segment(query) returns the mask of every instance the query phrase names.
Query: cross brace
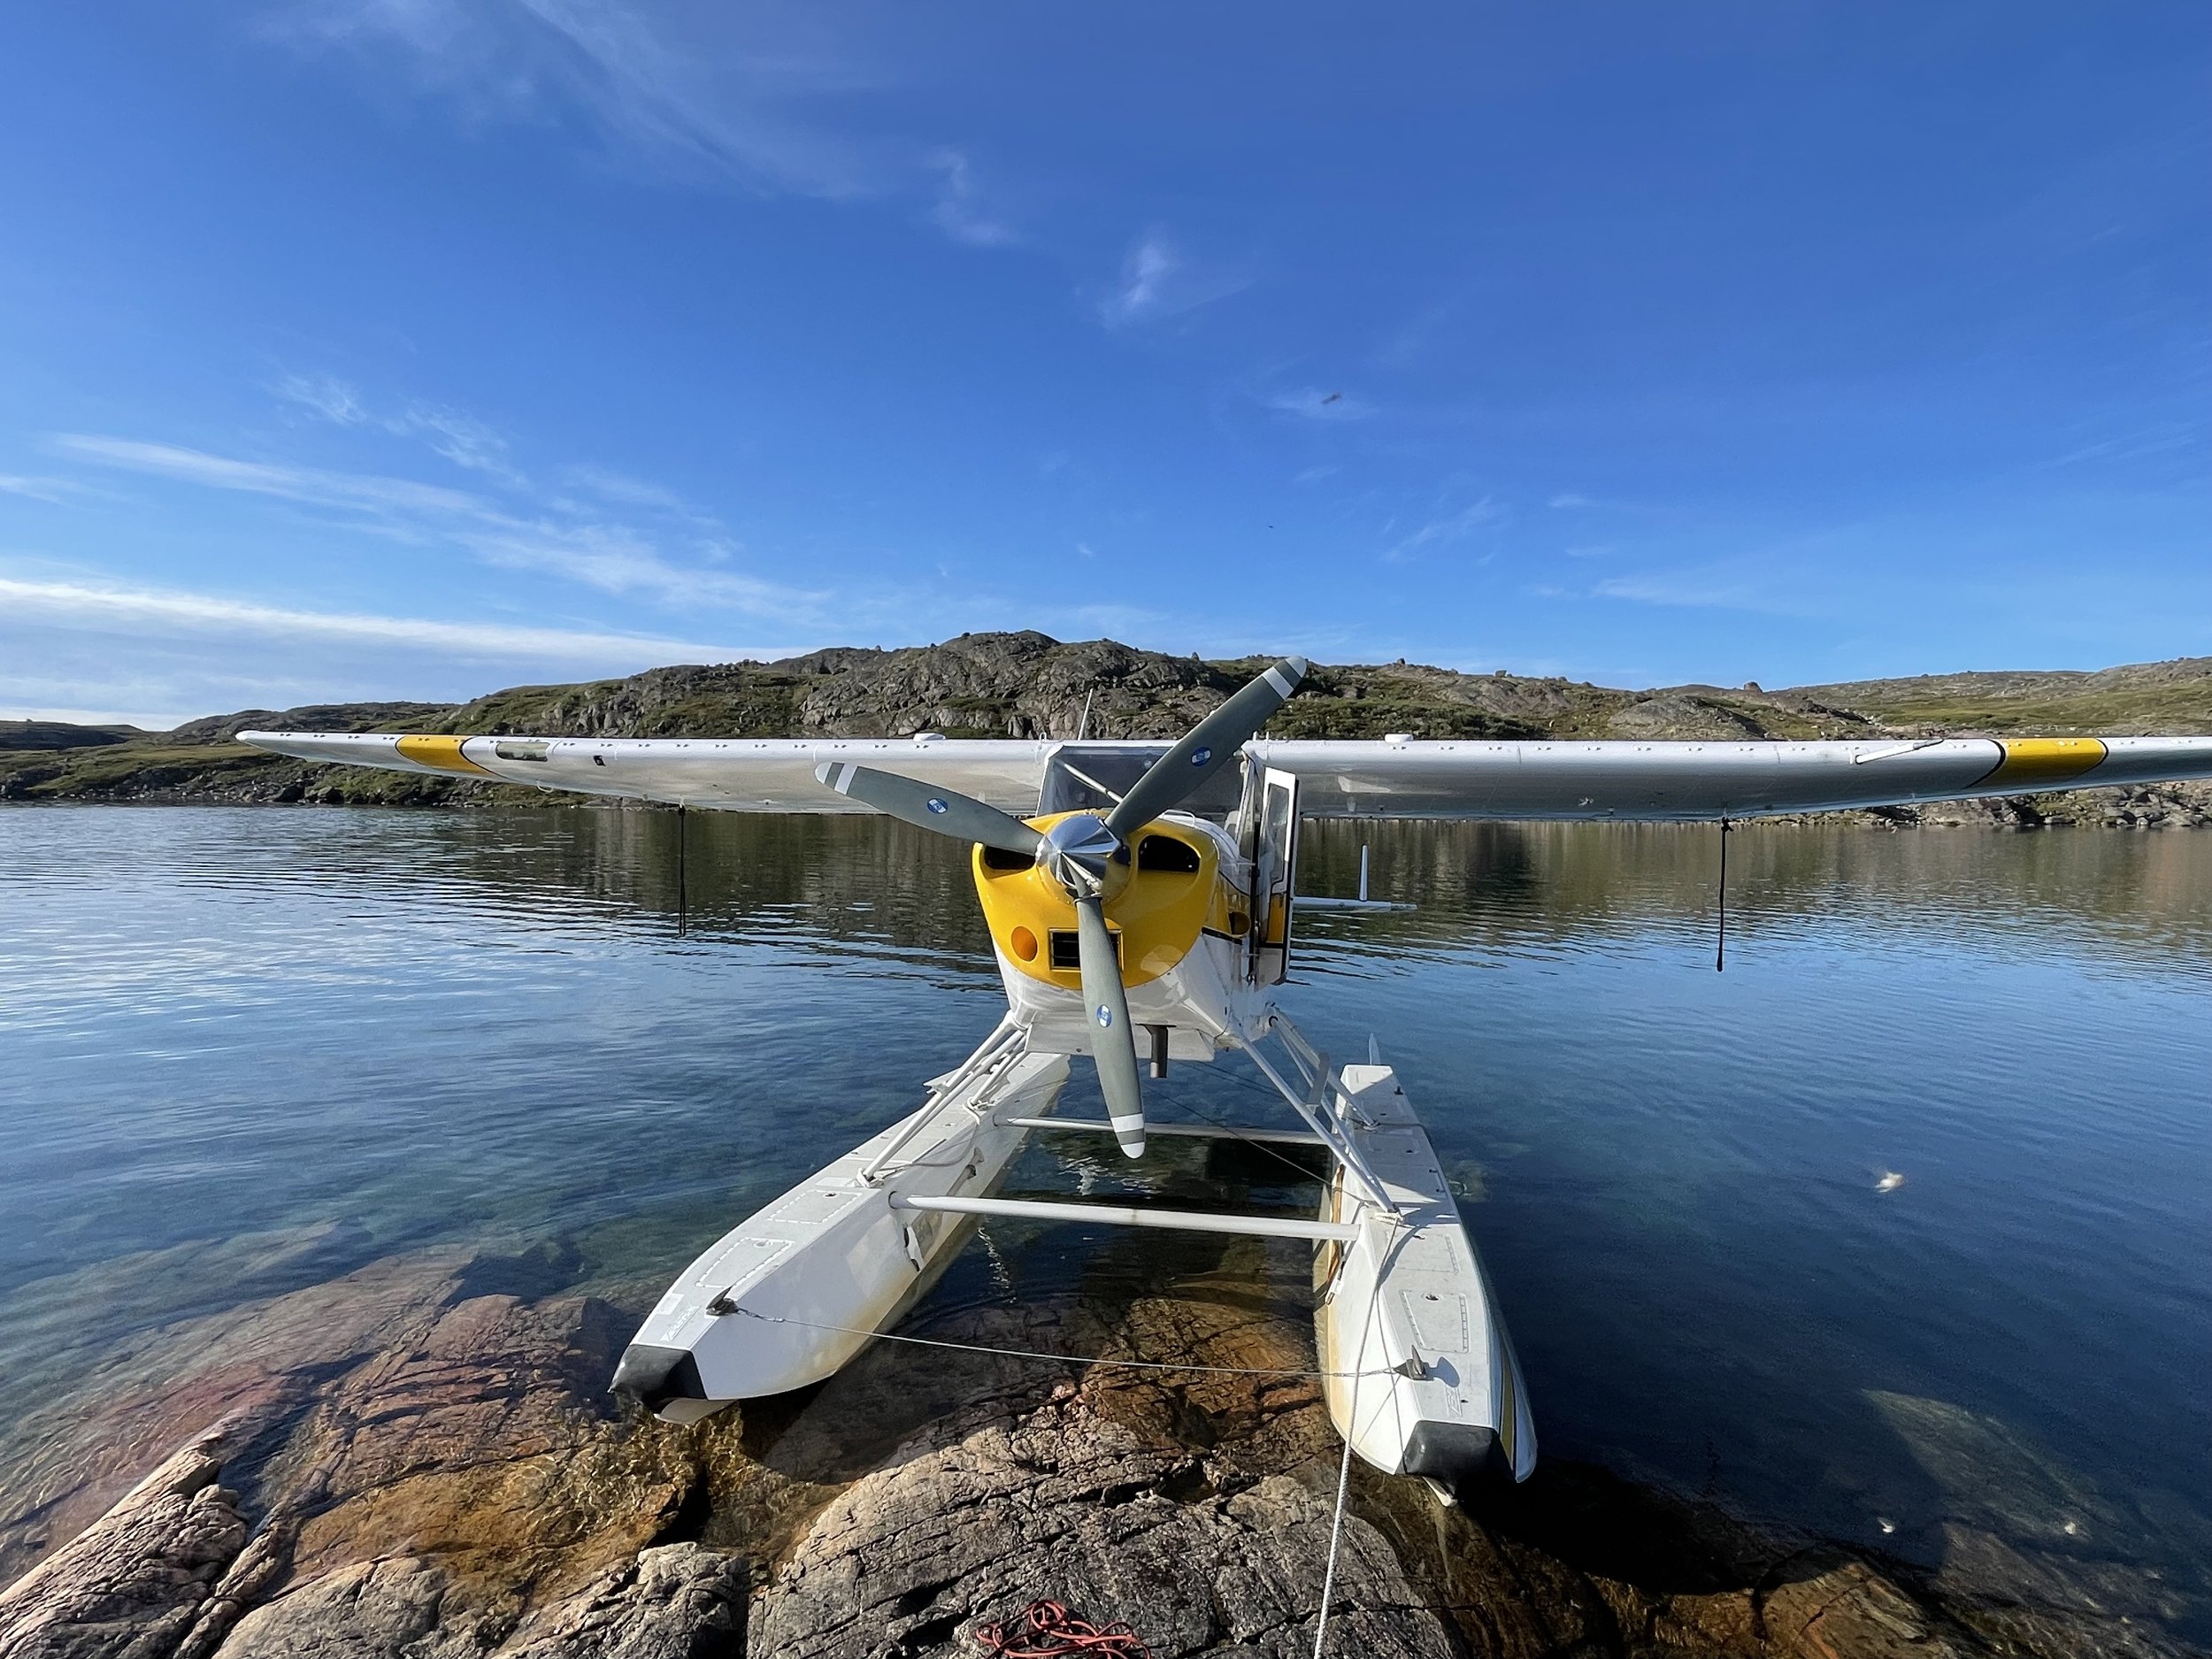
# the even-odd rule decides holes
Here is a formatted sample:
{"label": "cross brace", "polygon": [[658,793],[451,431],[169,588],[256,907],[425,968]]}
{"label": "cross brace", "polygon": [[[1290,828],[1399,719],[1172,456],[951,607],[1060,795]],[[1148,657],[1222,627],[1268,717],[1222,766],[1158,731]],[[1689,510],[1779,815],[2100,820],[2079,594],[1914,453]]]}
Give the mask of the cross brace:
{"label": "cross brace", "polygon": [[1358,1234],[1356,1224],[1141,1208],[1120,1205],[893,1194],[889,1199],[893,1208],[994,1217],[1304,1240],[1313,1241],[1349,1241]]}

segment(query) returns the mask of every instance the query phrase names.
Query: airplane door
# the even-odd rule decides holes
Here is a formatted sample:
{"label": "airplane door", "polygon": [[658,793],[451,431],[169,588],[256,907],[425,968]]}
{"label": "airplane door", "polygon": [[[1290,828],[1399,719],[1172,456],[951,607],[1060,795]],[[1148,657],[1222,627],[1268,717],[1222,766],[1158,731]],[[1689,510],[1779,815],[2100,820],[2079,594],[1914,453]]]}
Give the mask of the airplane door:
{"label": "airplane door", "polygon": [[1262,778],[1255,861],[1252,981],[1260,987],[1282,983],[1287,972],[1299,822],[1296,777],[1292,773],[1269,768]]}

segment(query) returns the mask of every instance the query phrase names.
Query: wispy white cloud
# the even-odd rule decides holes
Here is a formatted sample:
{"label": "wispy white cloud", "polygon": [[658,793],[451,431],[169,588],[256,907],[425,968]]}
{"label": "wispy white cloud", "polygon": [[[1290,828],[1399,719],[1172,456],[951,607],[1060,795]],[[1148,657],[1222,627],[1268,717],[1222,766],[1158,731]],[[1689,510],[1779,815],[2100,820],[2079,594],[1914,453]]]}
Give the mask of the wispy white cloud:
{"label": "wispy white cloud", "polygon": [[660,485],[610,469],[581,465],[565,467],[560,473],[561,481],[569,488],[584,490],[609,502],[687,517],[699,516],[676,493]]}
{"label": "wispy white cloud", "polygon": [[1306,388],[1276,394],[1265,399],[1266,406],[1278,413],[1320,421],[1347,421],[1365,419],[1376,412],[1374,405],[1339,391]]}
{"label": "wispy white cloud", "polygon": [[1685,572],[1612,579],[1598,582],[1591,588],[1592,596],[1662,607],[1732,610],[1778,614],[1788,613],[1792,608],[1755,589],[1751,585],[1706,573]]}
{"label": "wispy white cloud", "polygon": [[391,424],[391,429],[421,437],[434,451],[454,465],[478,472],[511,487],[519,488],[527,481],[508,463],[506,441],[492,428],[457,411],[429,405],[412,405]]}
{"label": "wispy white cloud", "polygon": [[334,424],[350,426],[365,423],[371,419],[356,389],[331,375],[305,375],[295,373],[283,376],[268,388],[274,394]]}
{"label": "wispy white cloud", "polygon": [[2089,443],[2052,458],[2044,465],[2052,467],[2073,466],[2090,462],[2118,462],[2177,453],[2206,447],[2208,434],[2202,424],[2177,421],[2161,422],[2125,434]]}
{"label": "wispy white cloud", "polygon": [[1569,511],[1590,508],[1599,504],[1594,499],[1583,495],[1569,492],[1563,492],[1553,495],[1546,502],[1548,507],[1555,510]]}
{"label": "wispy white cloud", "polygon": [[1317,481],[1337,474],[1343,470],[1338,464],[1321,464],[1303,468],[1293,476],[1294,484],[1305,484]]}
{"label": "wispy white cloud", "polygon": [[973,247],[994,248],[1010,246],[1020,239],[1014,228],[985,211],[972,165],[964,153],[946,149],[930,157],[930,165],[941,176],[941,185],[931,215],[933,224],[950,239]]}
{"label": "wispy white cloud", "polygon": [[1164,228],[1154,227],[1137,236],[1125,256],[1120,278],[1115,288],[1097,305],[1098,319],[1109,327],[1129,326],[1177,315],[1237,292],[1248,286],[1250,279],[1193,260],[1178,250]]}
{"label": "wispy white cloud", "polygon": [[1159,307],[1165,287],[1178,268],[1178,260],[1162,234],[1156,231],[1141,236],[1125,255],[1121,281],[1114,293],[1101,304],[1101,318],[1110,326],[1135,321]]}
{"label": "wispy white cloud", "polygon": [[457,622],[355,612],[312,611],[193,592],[0,577],[0,596],[15,621],[31,620],[110,632],[171,634],[178,632],[393,647],[470,658],[514,658],[641,667],[680,661],[726,661],[788,654],[785,648],[741,647],[653,637],[520,626],[488,621]]}
{"label": "wispy white cloud", "polygon": [[240,460],[176,446],[94,434],[59,434],[51,440],[54,448],[72,457],[129,472],[212,488],[260,494],[317,505],[373,511],[467,516],[484,510],[480,499],[465,492],[391,477],[273,465]]}
{"label": "wispy white cloud", "polygon": [[652,16],[621,0],[517,0],[488,6],[477,0],[287,0],[265,19],[264,35],[303,53],[349,57],[382,82],[396,78],[414,95],[449,104],[466,125],[558,123],[591,133],[608,160],[681,183],[733,186],[752,193],[856,201],[927,198],[929,221],[964,245],[1002,248],[1019,239],[1002,214],[985,211],[972,158],[960,151],[856,131],[848,114],[852,94],[894,83],[904,72],[881,51],[871,58],[856,27],[803,7],[696,8]]}
{"label": "wispy white cloud", "polygon": [[634,532],[622,526],[499,520],[480,529],[457,531],[453,537],[494,566],[556,574],[612,594],[642,595],[670,606],[725,608],[789,621],[811,617],[826,602],[826,595],[800,591],[731,571],[675,565]]}
{"label": "wispy white cloud", "polygon": [[66,505],[75,497],[84,494],[83,487],[66,480],[56,478],[0,473],[0,493],[11,494],[55,505]]}
{"label": "wispy white cloud", "polygon": [[664,172],[730,181],[754,191],[835,197],[872,194],[897,163],[805,115],[809,97],[851,89],[874,78],[842,54],[810,46],[791,39],[748,42],[730,36],[750,19],[703,17],[701,25],[721,24],[722,36],[672,42],[633,7],[603,0],[516,0],[512,4],[484,5],[467,0],[297,0],[268,16],[264,33],[302,51],[349,53],[376,74],[396,71],[419,95],[449,100],[471,124],[582,117],[609,153]]}
{"label": "wispy white cloud", "polygon": [[1502,518],[1504,510],[1486,495],[1457,511],[1426,521],[1394,542],[1386,551],[1384,557],[1394,561],[1406,558],[1425,549],[1455,543]]}
{"label": "wispy white cloud", "polygon": [[269,388],[277,396],[328,422],[345,427],[373,426],[397,436],[419,439],[448,462],[514,488],[528,482],[510,463],[508,442],[495,428],[465,412],[441,405],[415,402],[395,412],[376,413],[355,388],[334,377],[291,374],[281,379]]}
{"label": "wispy white cloud", "polygon": [[263,495],[349,513],[361,527],[417,543],[448,541],[500,568],[545,572],[611,593],[641,595],[670,606],[725,608],[790,622],[816,615],[826,595],[767,581],[726,568],[735,547],[724,536],[687,538],[699,563],[677,563],[638,529],[544,503],[515,510],[475,493],[387,476],[246,461],[175,446],[101,435],[58,434],[51,442],[62,454],[105,466],[202,487]]}

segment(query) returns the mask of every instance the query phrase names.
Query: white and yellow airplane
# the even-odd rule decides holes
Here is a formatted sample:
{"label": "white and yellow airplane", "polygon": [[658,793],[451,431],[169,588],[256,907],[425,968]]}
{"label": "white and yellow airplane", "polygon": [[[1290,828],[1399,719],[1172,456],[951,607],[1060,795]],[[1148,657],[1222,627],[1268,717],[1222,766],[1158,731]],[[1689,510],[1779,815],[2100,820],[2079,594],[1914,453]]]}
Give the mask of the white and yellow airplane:
{"label": "white and yellow airplane", "polygon": [[[1256,735],[1295,689],[1307,664],[1291,657],[1269,668],[1176,743],[948,740],[944,738],[785,740],[537,738],[243,733],[244,742],[303,758],[743,811],[877,810],[972,844],[973,873],[1010,1005],[1001,1023],[969,1058],[933,1081],[918,1110],[784,1194],[711,1246],[670,1287],[624,1355],[613,1386],[673,1422],[695,1421],[730,1402],[792,1390],[827,1378],[917,1302],[981,1218],[1008,1217],[1267,1236],[1314,1246],[1319,1368],[1337,1428],[1370,1463],[1455,1491],[1488,1473],[1524,1479],[1534,1468],[1536,1439],[1517,1358],[1434,1153],[1391,1067],[1336,1064],[1311,1046],[1274,1005],[1290,949],[1298,826],[1302,817],[1705,821],[2212,776],[2212,739],[1954,739],[1898,742],[1280,741]],[[1330,1171],[1315,1219],[993,1197],[993,1188],[1031,1134],[1111,1135],[1132,1159],[1147,1147],[1141,1065],[1211,1060],[1226,1049],[1247,1052],[1303,1123],[1299,1129],[1151,1125],[1151,1133],[1300,1143],[1326,1152]],[[1052,1115],[1074,1055],[1090,1056],[1108,1109],[1104,1121]]]}

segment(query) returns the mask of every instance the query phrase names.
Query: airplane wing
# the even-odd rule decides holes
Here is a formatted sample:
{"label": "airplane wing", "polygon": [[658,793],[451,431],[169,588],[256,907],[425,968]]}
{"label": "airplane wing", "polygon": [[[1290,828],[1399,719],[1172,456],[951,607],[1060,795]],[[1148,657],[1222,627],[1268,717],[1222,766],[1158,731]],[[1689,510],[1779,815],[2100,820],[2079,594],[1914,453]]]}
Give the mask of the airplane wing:
{"label": "airplane wing", "polygon": [[534,785],[545,788],[736,810],[773,812],[865,812],[873,810],[817,782],[814,768],[825,760],[856,763],[945,786],[1013,812],[1034,813],[1052,742],[997,740],[826,738],[821,740],[536,738],[241,732],[239,741],[292,757],[403,772]]}
{"label": "airplane wing", "polygon": [[1301,815],[1324,817],[1515,819],[1712,820],[2212,777],[2212,738],[1960,739],[1906,741],[1701,742],[1255,741],[1248,748],[1258,763],[1297,775]]}
{"label": "airplane wing", "polygon": [[[1315,817],[1517,819],[1703,820],[2212,778],[2212,738],[1959,739],[1909,741],[1707,742],[1253,740],[1246,748],[1255,762],[1299,778],[1301,814]],[[243,732],[240,741],[300,758],[738,810],[828,812],[869,810],[815,780],[818,764],[849,761],[948,787],[1015,813],[1034,813],[1049,768],[1159,751],[1170,746],[993,740],[826,738],[818,740],[534,738]]]}

